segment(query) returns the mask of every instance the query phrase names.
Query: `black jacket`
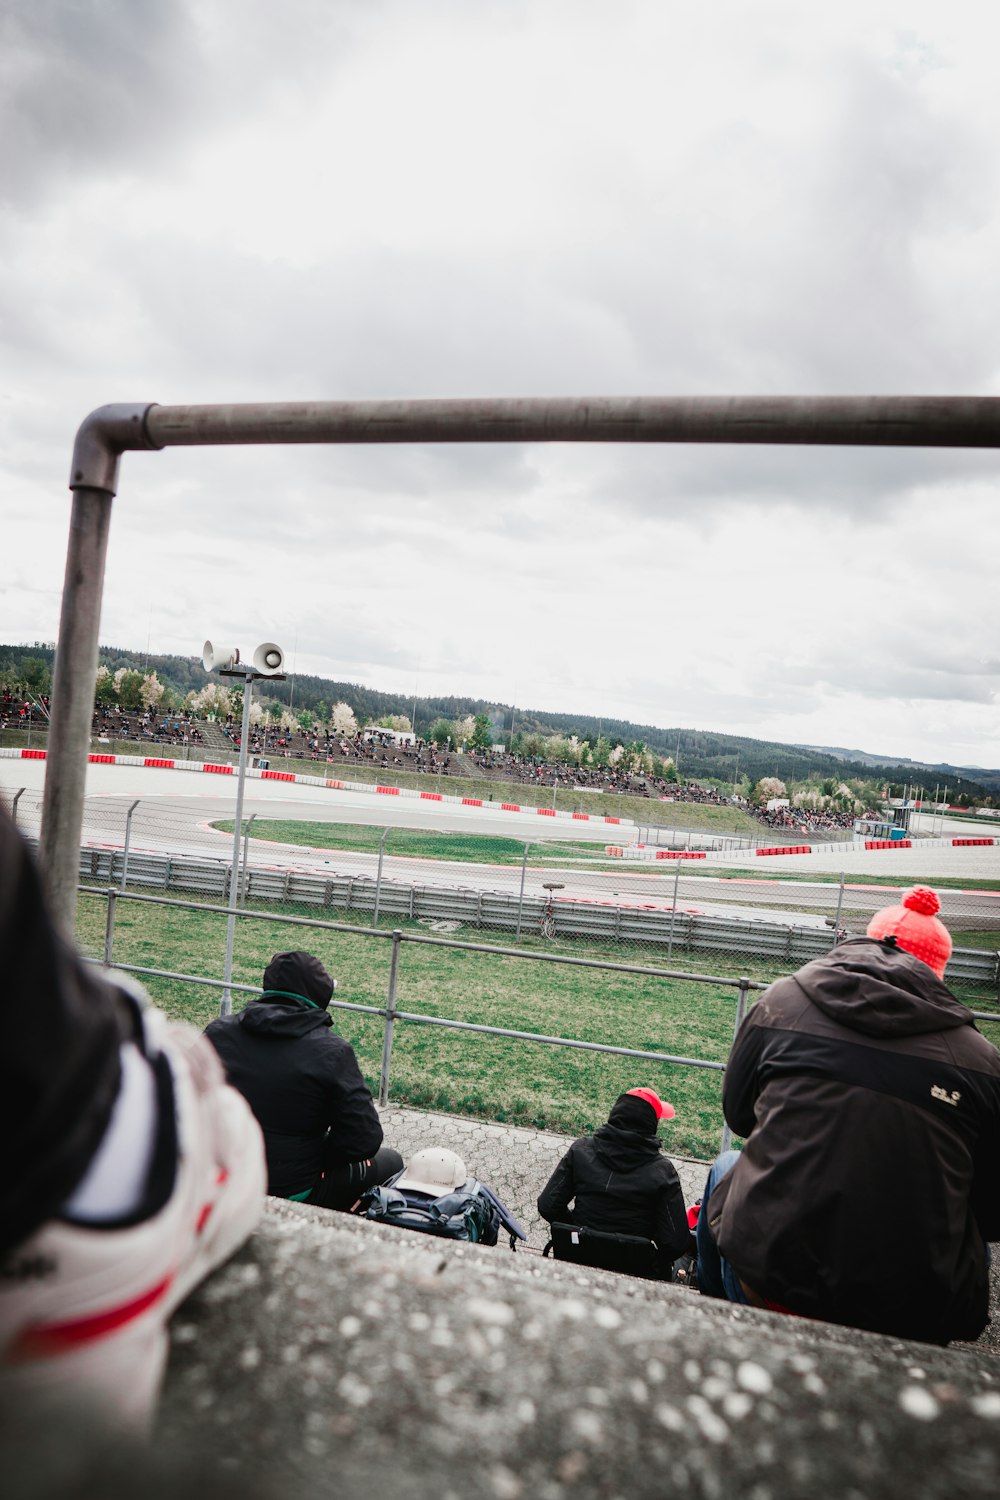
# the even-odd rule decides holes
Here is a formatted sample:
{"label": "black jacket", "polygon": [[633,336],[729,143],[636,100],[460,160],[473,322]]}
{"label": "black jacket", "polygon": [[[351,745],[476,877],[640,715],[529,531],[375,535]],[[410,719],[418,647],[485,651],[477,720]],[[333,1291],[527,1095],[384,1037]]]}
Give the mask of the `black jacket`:
{"label": "black jacket", "polygon": [[661,1152],[656,1134],[640,1134],[609,1123],[599,1128],[593,1136],[576,1140],[562,1158],[537,1201],[538,1212],[548,1222],[565,1222],[603,1231],[641,1236],[654,1240],[660,1253],[664,1273],[674,1261],[691,1248],[683,1195],[676,1170]]}
{"label": "black jacket", "polygon": [[932,1342],[977,1338],[989,1317],[986,1242],[1000,1240],[1000,1052],[976,1030],[971,1014],[924,963],[887,941],[859,938],[840,944],[830,954],[771,986],[740,1029],[726,1070],[722,1103],[729,1125],[747,1139],[740,1161],[709,1200],[709,1222],[722,1252],[746,1284],[765,1298],[806,1316]]}
{"label": "black jacket", "polygon": [[332,1029],[330,1013],[290,994],[261,996],[236,1015],[214,1020],[205,1031],[222,1059],[229,1082],[245,1096],[264,1133],[270,1194],[287,1198],[312,1188],[324,1166],[372,1157],[383,1142],[382,1127],[352,1046]]}

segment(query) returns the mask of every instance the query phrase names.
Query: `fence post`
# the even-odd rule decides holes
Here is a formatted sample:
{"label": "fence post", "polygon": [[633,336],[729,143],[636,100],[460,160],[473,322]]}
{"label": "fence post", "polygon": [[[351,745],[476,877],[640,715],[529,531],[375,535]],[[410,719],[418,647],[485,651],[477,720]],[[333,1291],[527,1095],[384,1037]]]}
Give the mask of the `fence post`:
{"label": "fence post", "polygon": [[526,864],[530,845],[527,841],[524,846],[521,874],[515,940],[519,939],[521,934],[523,905],[526,874]]}
{"label": "fence post", "polygon": [[389,1093],[389,1083],[394,1025],[396,1014],[395,1006],[398,975],[399,954],[402,937],[401,931],[397,929],[392,932],[392,944],[384,1029],[379,1092],[379,1104],[383,1106],[388,1103]]}
{"label": "fence post", "polygon": [[112,965],[112,958],[117,892],[113,889],[109,889],[104,948],[103,962],[107,966]]}
{"label": "fence post", "polygon": [[[738,1034],[747,1013],[750,980],[742,976],[738,983],[738,991],[736,1013],[734,1028],[734,1041]],[[721,1138],[720,1149],[723,1153],[729,1151],[732,1147],[732,1132],[728,1122],[724,1120]]]}
{"label": "fence post", "polygon": [[240,895],[240,905],[245,908],[251,878],[248,863],[248,848],[252,824],[256,817],[257,813],[252,813],[246,822],[243,841],[242,883]]}
{"label": "fence post", "polygon": [[669,964],[672,954],[672,950],[677,911],[678,892],[681,862],[678,857],[675,867],[675,876],[673,898],[673,904],[668,941],[668,951],[667,958]]}
{"label": "fence post", "polygon": [[842,870],[837,906],[834,923],[834,935],[833,946],[836,946],[839,940],[841,916],[844,897],[845,882],[846,876]]}
{"label": "fence post", "polygon": [[136,799],[127,810],[125,831],[121,885],[122,890],[126,889],[129,856],[131,827],[133,814],[142,799]]}
{"label": "fence post", "polygon": [[380,840],[373,920],[372,925],[377,926],[379,917],[380,901],[385,843],[390,828],[385,828]]}
{"label": "fence post", "polygon": [[26,788],[22,787],[17,791],[12,800],[11,809],[12,820],[16,826],[17,818],[17,805]]}

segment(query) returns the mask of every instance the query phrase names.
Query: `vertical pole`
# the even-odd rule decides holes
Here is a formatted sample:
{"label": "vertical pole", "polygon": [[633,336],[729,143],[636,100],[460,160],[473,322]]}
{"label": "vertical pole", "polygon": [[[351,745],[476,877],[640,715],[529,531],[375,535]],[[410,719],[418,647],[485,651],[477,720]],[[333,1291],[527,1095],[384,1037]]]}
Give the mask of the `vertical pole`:
{"label": "vertical pole", "polygon": [[136,799],[127,810],[121,882],[122,891],[126,888],[129,856],[131,827],[133,814],[142,799]]}
{"label": "vertical pole", "polygon": [[67,934],[73,931],[79,873],[79,853],[88,752],[98,657],[98,637],[112,499],[110,492],[82,485],[74,490],[58,642],[54,673],[39,846],[40,863],[51,915]]}
{"label": "vertical pole", "polygon": [[243,874],[241,894],[241,906],[245,907],[250,881],[248,859],[248,848],[252,824],[258,814],[252,813],[247,821],[243,836]]}
{"label": "vertical pole", "polygon": [[390,829],[386,827],[380,839],[373,921],[373,926],[377,926],[379,917],[383,864],[386,837]]}
{"label": "vertical pole", "polygon": [[839,936],[845,886],[845,872],[842,872],[834,925],[834,942],[833,946],[835,946],[839,940]]}
{"label": "vertical pole", "polygon": [[106,966],[111,966],[112,959],[117,893],[113,888],[107,892],[108,900],[103,961]]}
{"label": "vertical pole", "polygon": [[389,1083],[394,1025],[396,1014],[395,1007],[398,977],[399,954],[402,937],[401,931],[397,929],[392,932],[392,944],[381,1064],[379,1094],[379,1104],[384,1106],[389,1102]]}
{"label": "vertical pole", "polygon": [[530,844],[526,842],[524,846],[520,883],[517,920],[515,936],[515,940],[519,939],[521,935],[522,920],[526,873],[526,865]]}
{"label": "vertical pole", "polygon": [[232,862],[229,881],[227,930],[223,977],[224,986],[220,1004],[220,1016],[226,1016],[232,1013],[231,976],[239,884],[240,844],[242,825],[242,812],[249,737],[253,674],[248,669],[244,679],[243,717],[234,826]]}
{"label": "vertical pole", "polygon": [[[736,1014],[734,1028],[734,1041],[739,1032],[747,1013],[749,986],[750,982],[748,978],[742,976],[739,980]],[[726,1152],[732,1148],[732,1132],[728,1123],[724,1119],[720,1147],[721,1152]]]}
{"label": "vertical pole", "polygon": [[12,800],[11,807],[11,812],[12,820],[16,825],[17,819],[17,809],[18,803],[26,788],[22,787],[17,791]]}
{"label": "vertical pole", "polygon": [[668,941],[668,963],[671,958],[677,912],[678,892],[681,862],[679,857],[676,862],[673,898],[673,906]]}

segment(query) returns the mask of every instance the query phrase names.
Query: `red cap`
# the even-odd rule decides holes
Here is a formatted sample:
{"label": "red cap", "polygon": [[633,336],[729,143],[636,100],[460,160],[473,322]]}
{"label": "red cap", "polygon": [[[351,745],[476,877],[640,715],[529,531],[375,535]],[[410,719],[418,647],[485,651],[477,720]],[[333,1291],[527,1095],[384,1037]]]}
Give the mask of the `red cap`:
{"label": "red cap", "polygon": [[952,939],[946,927],[935,915],[940,908],[940,902],[936,893],[927,887],[915,886],[904,894],[901,905],[887,908],[875,914],[867,928],[867,936],[880,940],[893,936],[897,945],[927,964],[943,980],[946,965],[952,951]]}
{"label": "red cap", "polygon": [[653,1090],[642,1087],[627,1090],[628,1095],[639,1097],[651,1106],[654,1110],[658,1120],[674,1118],[675,1110],[671,1104],[661,1099]]}

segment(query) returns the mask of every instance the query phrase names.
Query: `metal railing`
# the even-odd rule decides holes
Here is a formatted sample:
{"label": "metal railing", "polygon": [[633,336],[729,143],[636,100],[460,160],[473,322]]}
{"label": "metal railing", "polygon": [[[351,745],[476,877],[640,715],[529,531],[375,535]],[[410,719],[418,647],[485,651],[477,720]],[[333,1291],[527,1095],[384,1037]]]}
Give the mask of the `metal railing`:
{"label": "metal railing", "polygon": [[[366,927],[326,919],[241,909],[237,919],[242,922],[270,923],[348,934],[355,938],[386,942],[391,944],[388,982],[384,1005],[372,1005],[331,998],[330,1008],[383,1018],[379,1089],[379,1104],[388,1104],[395,1026],[397,1022],[496,1037],[528,1044],[558,1047],[722,1073],[727,1065],[721,1061],[510,1028],[398,1009],[397,1001],[401,951],[404,944],[516,959],[528,962],[722,987],[736,991],[733,1027],[734,1039],[748,1011],[750,992],[767,989],[767,982],[741,977],[700,974],[647,965],[544,952],[384,928]],[[81,894],[107,901],[102,963],[142,976],[224,991],[226,980],[140,965],[114,963],[115,926],[119,902],[186,910],[205,915],[229,916],[230,906],[199,903],[111,888],[80,885]],[[719,1149],[728,1150],[732,1141],[732,1131],[723,1120]],[[249,994],[259,994],[259,986],[230,982],[229,989]],[[976,1019],[1000,1023],[1000,1012],[972,1011]]]}
{"label": "metal railing", "polygon": [[[378,1103],[388,1104],[395,1023],[400,1022],[497,1037],[526,1043],[559,1047],[723,1073],[725,1062],[502,1027],[397,1009],[397,997],[401,948],[405,944],[478,953],[536,963],[719,986],[736,992],[733,1037],[747,1014],[749,991],[766,989],[766,984],[742,977],[695,974],[647,965],[628,964],[564,954],[544,953],[403,931],[358,927],[352,924],[280,913],[240,910],[236,920],[306,927],[391,943],[389,975],[385,1005],[375,1006],[331,998],[330,1008],[383,1017],[383,1032]],[[115,923],[120,902],[188,910],[204,915],[230,916],[230,906],[196,903],[109,888],[80,885],[79,894],[107,901],[103,955],[97,962],[139,975],[224,991],[227,981],[165,969],[114,962]],[[721,1150],[729,1149],[733,1135],[725,1121],[721,1131]],[[230,990],[257,995],[260,987],[230,982]]]}
{"label": "metal railing", "polygon": [[[292,870],[256,869],[244,863],[241,869],[240,906],[251,901],[371,914],[373,927],[381,917],[458,922],[485,930],[511,933],[516,941],[528,933],[538,934],[547,905],[545,896],[525,891],[522,868],[519,888],[506,891],[424,885],[363,874],[319,875]],[[677,882],[681,873],[677,868],[671,905],[631,906],[596,896],[590,900],[555,901],[553,912],[555,937],[665,948],[668,962],[675,948],[768,959],[783,966],[798,966],[827,952],[835,942],[840,920],[840,905],[831,927],[795,926],[759,918],[711,916],[679,909]],[[141,852],[131,847],[127,828],[124,849],[94,848],[80,851],[80,879],[115,884],[123,891],[128,882],[153,890],[185,892],[229,902],[231,868],[224,860]],[[1000,989],[1000,951],[956,947],[948,964],[947,979]]]}

